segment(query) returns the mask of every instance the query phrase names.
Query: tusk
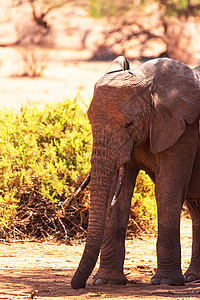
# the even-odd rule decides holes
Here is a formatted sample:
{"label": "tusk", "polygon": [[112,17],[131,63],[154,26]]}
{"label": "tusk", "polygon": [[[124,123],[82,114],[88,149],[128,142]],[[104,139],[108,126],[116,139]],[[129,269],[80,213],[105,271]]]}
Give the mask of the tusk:
{"label": "tusk", "polygon": [[118,181],[116,191],[114,196],[111,202],[111,206],[115,206],[114,205],[117,201],[117,199],[120,193],[124,177],[126,164],[123,164],[122,167],[121,166],[119,170]]}
{"label": "tusk", "polygon": [[78,189],[76,191],[74,194],[74,198],[75,197],[83,190],[84,190],[89,183],[91,178],[91,171],[90,171],[85,179]]}

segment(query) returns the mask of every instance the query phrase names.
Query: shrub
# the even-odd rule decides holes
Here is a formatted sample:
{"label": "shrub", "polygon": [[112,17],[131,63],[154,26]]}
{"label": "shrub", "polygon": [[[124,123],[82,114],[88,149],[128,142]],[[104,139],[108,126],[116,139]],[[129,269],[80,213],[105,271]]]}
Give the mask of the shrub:
{"label": "shrub", "polygon": [[91,16],[95,18],[107,16],[107,17],[116,16],[114,15],[120,16],[124,14],[126,12],[131,8],[131,2],[128,0],[115,0],[111,1],[101,0],[89,0],[89,11]]}
{"label": "shrub", "polygon": [[[65,100],[61,103],[45,106],[42,110],[35,106],[22,106],[18,113],[8,110],[1,110],[0,117],[0,238],[45,238],[49,236],[59,239],[74,237],[85,237],[88,219],[89,203],[89,193],[88,189],[76,198],[71,197],[90,169],[91,139],[90,126],[84,112],[76,101]],[[128,228],[128,234],[138,232],[138,227],[142,230],[148,228],[153,230],[155,221],[155,205],[153,191],[153,184],[145,173],[141,172],[138,177],[134,197],[132,202],[130,220]]]}
{"label": "shrub", "polygon": [[24,23],[20,22],[16,27],[19,42],[18,43],[19,46],[18,49],[24,64],[24,68],[22,76],[37,77],[41,76],[44,70],[47,66],[49,62],[50,58],[50,51],[54,44],[54,36],[49,28],[46,29],[32,22]]}
{"label": "shrub", "polygon": [[[2,231],[5,235],[12,228],[19,233],[28,230],[30,234],[40,236],[42,231],[48,232],[48,228],[44,229],[37,228],[37,224],[42,222],[41,218],[46,219],[46,227],[50,227],[50,234],[57,230],[53,220],[56,216],[58,223],[63,227],[62,222],[58,215],[64,216],[59,203],[70,197],[72,193],[88,171],[90,166],[89,164],[91,144],[91,139],[89,125],[84,113],[76,101],[72,102],[67,100],[62,103],[54,105],[46,105],[42,111],[35,106],[22,106],[21,110],[16,114],[7,110],[1,111],[0,122],[0,191],[0,200],[1,204],[0,217],[0,224]],[[34,225],[30,228],[30,223]],[[43,212],[44,216],[39,215]],[[76,210],[72,215],[76,214]],[[38,227],[44,226],[40,224]]]}
{"label": "shrub", "polygon": [[130,214],[128,230],[130,233],[137,233],[142,231],[151,232],[156,229],[157,217],[157,212],[155,195],[154,190],[154,184],[147,174],[143,171],[140,171],[137,178],[131,205],[131,209]]}

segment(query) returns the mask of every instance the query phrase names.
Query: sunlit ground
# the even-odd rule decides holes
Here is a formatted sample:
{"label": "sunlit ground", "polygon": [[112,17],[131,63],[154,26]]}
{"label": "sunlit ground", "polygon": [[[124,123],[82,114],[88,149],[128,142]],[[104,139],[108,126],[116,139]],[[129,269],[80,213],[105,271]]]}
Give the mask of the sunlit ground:
{"label": "sunlit ground", "polygon": [[8,48],[0,49],[1,68],[0,69],[1,92],[0,103],[1,107],[5,106],[9,108],[14,108],[19,109],[20,105],[35,103],[39,105],[61,101],[65,98],[73,99],[75,97],[79,94],[86,106],[88,106],[92,96],[95,83],[105,72],[110,62],[88,62],[87,60],[88,52],[62,51],[52,51],[50,62],[48,64],[41,77],[32,78],[26,77],[21,77],[19,73],[22,73],[23,67],[19,54],[16,49]]}

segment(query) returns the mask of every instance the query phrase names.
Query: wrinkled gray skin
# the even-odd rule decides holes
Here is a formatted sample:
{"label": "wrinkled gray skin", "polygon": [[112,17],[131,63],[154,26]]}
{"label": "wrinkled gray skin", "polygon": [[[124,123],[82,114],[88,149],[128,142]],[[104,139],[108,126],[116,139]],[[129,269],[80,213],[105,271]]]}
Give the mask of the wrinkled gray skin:
{"label": "wrinkled gray skin", "polygon": [[[94,95],[88,113],[93,135],[93,149],[91,163],[91,197],[88,230],[85,249],[78,268],[71,282],[72,288],[83,288],[96,263],[101,248],[100,267],[93,279],[92,284],[96,285],[109,283],[116,284],[126,284],[127,280],[123,272],[123,267],[125,255],[125,236],[128,220],[131,200],[137,175],[140,170],[145,170],[155,183],[155,189],[158,211],[157,269],[156,273],[151,280],[152,284],[184,285],[185,281],[192,281],[200,279],[200,143],[199,128],[200,106],[200,82],[197,75],[199,69],[193,70],[181,63],[167,58],[151,60],[132,70],[120,71],[120,64],[124,70],[129,67],[121,56],[119,61],[115,59],[116,73],[111,65],[110,71],[95,84]],[[193,225],[193,238],[191,263],[184,277],[181,270],[180,223],[181,210],[184,200],[188,206],[191,214]],[[126,171],[121,192],[117,202],[112,208],[110,204],[116,188],[119,169],[126,162]]]}

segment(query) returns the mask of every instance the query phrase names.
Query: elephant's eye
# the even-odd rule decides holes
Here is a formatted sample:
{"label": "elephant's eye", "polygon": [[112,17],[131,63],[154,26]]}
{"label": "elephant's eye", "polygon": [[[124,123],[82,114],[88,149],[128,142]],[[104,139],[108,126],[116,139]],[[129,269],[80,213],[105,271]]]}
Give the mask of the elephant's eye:
{"label": "elephant's eye", "polygon": [[132,121],[128,123],[125,125],[125,128],[127,128],[133,125],[134,122]]}

